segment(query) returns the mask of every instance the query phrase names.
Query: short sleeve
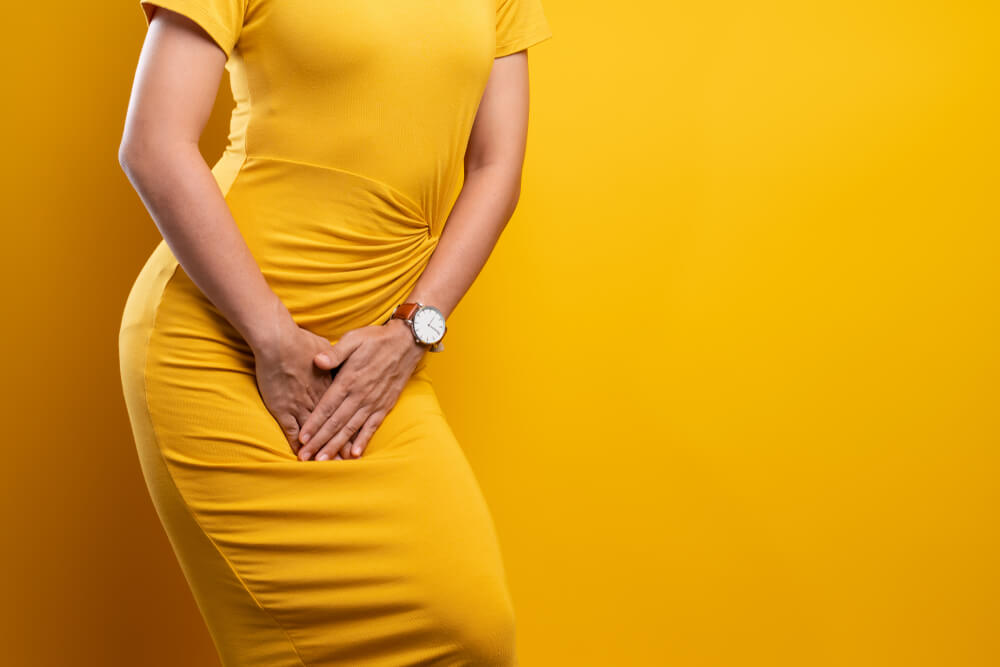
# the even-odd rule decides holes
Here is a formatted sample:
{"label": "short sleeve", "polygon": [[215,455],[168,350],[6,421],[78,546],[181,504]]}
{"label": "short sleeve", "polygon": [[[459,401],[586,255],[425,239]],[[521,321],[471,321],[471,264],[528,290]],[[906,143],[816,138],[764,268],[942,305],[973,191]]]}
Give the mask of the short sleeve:
{"label": "short sleeve", "polygon": [[517,52],[551,37],[552,33],[540,0],[496,0],[497,5],[496,16],[496,43],[495,58]]}
{"label": "short sleeve", "polygon": [[198,24],[222,49],[228,58],[239,37],[243,24],[248,0],[140,0],[140,5],[148,27],[158,6],[180,13]]}

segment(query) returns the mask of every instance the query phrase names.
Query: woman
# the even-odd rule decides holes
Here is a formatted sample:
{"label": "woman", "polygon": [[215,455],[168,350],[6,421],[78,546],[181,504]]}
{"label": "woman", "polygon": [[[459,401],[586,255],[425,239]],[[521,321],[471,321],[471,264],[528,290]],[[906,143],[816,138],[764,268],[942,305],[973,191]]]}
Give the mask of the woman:
{"label": "woman", "polygon": [[[120,333],[121,373],[127,405],[148,490],[225,665],[516,665],[513,610],[493,523],[477,482],[441,411],[427,366],[427,350],[440,351],[445,320],[478,275],[517,202],[526,137],[528,100],[526,48],[552,36],[539,0],[349,3],[298,0],[142,0],[148,31],[137,70],[119,160],[163,236],[138,276],[126,303]],[[229,71],[235,101],[227,149],[211,170],[199,154],[197,141],[212,106],[223,67]]]}

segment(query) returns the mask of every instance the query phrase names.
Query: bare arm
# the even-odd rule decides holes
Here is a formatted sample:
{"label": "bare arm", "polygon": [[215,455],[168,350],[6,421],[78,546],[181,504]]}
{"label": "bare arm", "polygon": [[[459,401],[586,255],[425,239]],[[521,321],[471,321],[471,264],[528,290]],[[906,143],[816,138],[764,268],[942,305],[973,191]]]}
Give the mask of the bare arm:
{"label": "bare arm", "polygon": [[198,140],[212,108],[226,60],[225,53],[193,20],[160,7],[153,16],[139,61],[119,153],[120,164],[146,206],[169,247],[192,280],[246,340],[254,353],[256,382],[265,405],[280,426],[293,452],[299,451],[298,430],[332,381],[329,373],[316,368],[312,360],[317,353],[333,349],[328,339],[299,327],[286,307],[271,289],[243,237],[214,176],[198,150]]}
{"label": "bare arm", "polygon": [[[515,209],[520,196],[521,176],[526,147],[529,101],[528,62],[527,50],[495,59],[472,129],[465,157],[465,179],[431,259],[406,300],[433,304],[449,317],[481,271]],[[406,327],[402,321],[396,321],[394,326]]]}
{"label": "bare arm", "polygon": [[188,275],[256,351],[267,348],[283,330],[295,325],[288,311],[269,286],[243,238],[208,165],[199,152],[198,141],[212,109],[226,60],[225,53],[189,18],[159,7],[150,25],[138,63],[119,152],[119,162],[153,218],[161,234]]}
{"label": "bare arm", "polygon": [[[512,214],[519,199],[528,121],[528,74],[527,51],[522,51],[496,58],[473,125],[465,157],[466,178],[431,258],[407,298],[436,306],[448,317],[481,271]],[[333,347],[333,353],[317,356],[315,363],[325,369],[345,363],[335,380],[301,428],[299,457],[305,461],[315,454],[318,460],[360,456],[372,434],[394,404],[426,349],[416,343],[403,320],[391,320],[384,326],[366,327],[361,336],[346,336]]]}

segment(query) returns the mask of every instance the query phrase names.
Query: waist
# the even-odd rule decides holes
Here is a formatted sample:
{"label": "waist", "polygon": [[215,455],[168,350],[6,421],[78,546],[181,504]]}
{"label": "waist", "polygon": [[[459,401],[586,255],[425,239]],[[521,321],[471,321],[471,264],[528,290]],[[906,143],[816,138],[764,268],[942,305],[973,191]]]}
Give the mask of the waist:
{"label": "waist", "polygon": [[300,325],[329,338],[337,338],[346,330],[384,321],[391,313],[393,307],[406,297],[428,262],[439,238],[417,204],[387,184],[339,169],[251,156],[243,163],[225,197],[243,237],[267,281]]}

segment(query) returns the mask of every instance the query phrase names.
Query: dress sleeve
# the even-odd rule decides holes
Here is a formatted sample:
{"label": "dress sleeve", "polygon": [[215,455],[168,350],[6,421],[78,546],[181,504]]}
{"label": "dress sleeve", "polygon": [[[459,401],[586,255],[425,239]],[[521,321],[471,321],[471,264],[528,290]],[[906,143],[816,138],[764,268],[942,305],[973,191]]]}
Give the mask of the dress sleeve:
{"label": "dress sleeve", "polygon": [[551,37],[552,33],[540,0],[497,0],[496,19],[496,43],[495,58],[517,52]]}
{"label": "dress sleeve", "polygon": [[162,7],[182,14],[196,23],[220,46],[228,58],[237,42],[243,25],[248,0],[139,0],[148,27],[158,7]]}

